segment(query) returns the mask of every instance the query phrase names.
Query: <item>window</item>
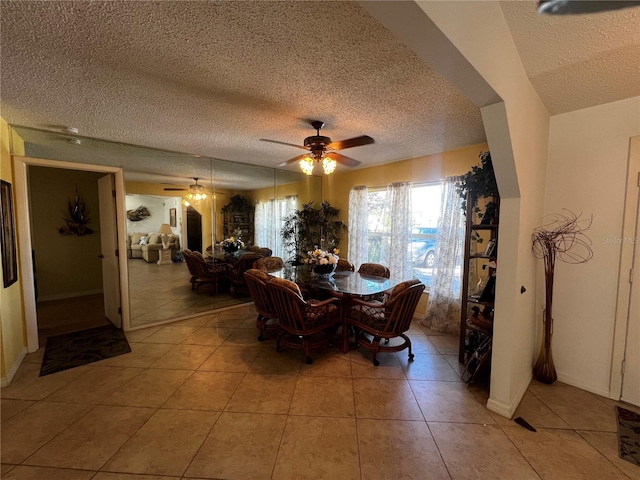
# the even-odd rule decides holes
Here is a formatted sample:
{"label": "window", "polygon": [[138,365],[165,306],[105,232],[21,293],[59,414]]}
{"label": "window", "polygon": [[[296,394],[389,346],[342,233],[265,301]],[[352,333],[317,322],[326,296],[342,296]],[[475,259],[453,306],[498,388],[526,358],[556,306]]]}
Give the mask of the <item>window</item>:
{"label": "window", "polygon": [[[423,184],[411,186],[411,201],[409,206],[411,222],[411,229],[406,254],[410,257],[411,267],[410,277],[419,279],[428,286],[432,286],[435,271],[437,230],[438,220],[441,213],[441,188],[439,184]],[[366,189],[366,195],[360,197],[361,204],[359,211],[366,211],[366,215],[359,215],[366,218],[366,228],[362,231],[366,238],[366,247],[359,250],[363,253],[361,259],[351,257],[350,261],[360,264],[366,262],[379,263],[389,266],[390,262],[392,231],[392,215],[401,215],[398,211],[394,211],[390,204],[390,194],[388,189]],[[350,206],[350,214],[349,223],[350,227],[349,246],[350,257],[352,254],[352,231],[358,231],[354,226],[358,219],[352,217],[352,210]]]}
{"label": "window", "polygon": [[273,255],[286,259],[291,256],[291,252],[285,252],[285,248],[282,242],[282,237],[280,233],[283,226],[283,218],[291,214],[297,207],[297,196],[289,196],[282,199],[273,199],[263,202],[256,203],[254,223],[255,229],[255,244],[264,247],[271,248]]}

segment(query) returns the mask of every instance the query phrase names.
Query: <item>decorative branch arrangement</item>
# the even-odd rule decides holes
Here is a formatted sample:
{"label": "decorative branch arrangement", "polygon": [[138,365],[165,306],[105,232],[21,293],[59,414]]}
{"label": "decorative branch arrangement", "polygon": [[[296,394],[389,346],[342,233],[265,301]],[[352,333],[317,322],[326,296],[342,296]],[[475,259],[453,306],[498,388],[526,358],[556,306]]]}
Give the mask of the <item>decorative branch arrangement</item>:
{"label": "decorative branch arrangement", "polygon": [[553,330],[552,305],[555,263],[557,259],[566,263],[577,264],[584,263],[592,258],[591,241],[584,232],[591,226],[593,217],[581,220],[579,215],[567,210],[567,215],[557,214],[549,215],[550,221],[544,225],[535,229],[532,238],[532,252],[534,257],[544,261],[545,275],[544,339],[540,354],[534,368],[534,375],[536,379],[544,383],[550,384],[557,380],[557,376],[553,362],[551,351],[551,342]]}
{"label": "decorative branch arrangement", "polygon": [[66,224],[58,229],[59,234],[64,235],[75,235],[80,236],[93,233],[93,230],[87,226],[92,221],[89,217],[85,202],[78,192],[77,185],[76,188],[74,201],[68,200],[68,212],[69,216],[67,218],[62,217]]}

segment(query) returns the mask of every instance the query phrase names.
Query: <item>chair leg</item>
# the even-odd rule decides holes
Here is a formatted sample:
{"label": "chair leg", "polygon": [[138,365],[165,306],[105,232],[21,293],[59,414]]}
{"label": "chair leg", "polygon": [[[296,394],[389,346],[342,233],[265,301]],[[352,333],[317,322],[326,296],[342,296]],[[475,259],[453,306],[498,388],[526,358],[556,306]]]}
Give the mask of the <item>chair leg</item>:
{"label": "chair leg", "polygon": [[372,339],[371,346],[373,364],[375,367],[379,366],[379,362],[377,359],[377,354],[379,350],[379,345],[381,338],[376,336]]}
{"label": "chair leg", "polygon": [[403,334],[400,336],[405,340],[408,345],[408,351],[409,349],[408,357],[409,361],[413,361],[414,359],[414,355],[412,352],[412,348],[411,341],[409,337]]}
{"label": "chair leg", "polygon": [[276,352],[280,353],[281,352],[284,350],[280,347],[280,341],[285,332],[283,330],[278,336],[276,340]]}
{"label": "chair leg", "polygon": [[263,317],[262,314],[258,314],[257,320],[256,321],[256,325],[260,332],[259,336],[257,337],[258,341],[263,341],[264,339],[264,327],[266,323],[266,318]]}
{"label": "chair leg", "polygon": [[314,362],[313,361],[310,355],[311,355],[311,349],[309,340],[307,338],[303,338],[302,341],[303,345],[303,349],[305,357],[305,360],[307,364],[311,364]]}

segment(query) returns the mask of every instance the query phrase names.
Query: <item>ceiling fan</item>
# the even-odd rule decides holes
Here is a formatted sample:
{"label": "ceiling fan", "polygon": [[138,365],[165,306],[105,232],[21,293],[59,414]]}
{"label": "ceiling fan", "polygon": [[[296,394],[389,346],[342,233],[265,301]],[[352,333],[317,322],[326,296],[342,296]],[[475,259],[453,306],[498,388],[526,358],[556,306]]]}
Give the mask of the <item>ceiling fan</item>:
{"label": "ceiling fan", "polygon": [[188,188],[182,187],[165,187],[163,191],[186,191],[190,192],[185,196],[190,200],[203,200],[207,198],[206,187],[198,183],[199,178],[193,176],[195,183],[188,186]]}
{"label": "ceiling fan", "polygon": [[585,14],[616,10],[640,5],[640,1],[636,0],[589,0],[585,1],[579,0],[539,0],[538,5],[538,12],[546,14],[557,15]]}
{"label": "ceiling fan", "polygon": [[335,169],[337,163],[350,167],[358,166],[361,162],[336,152],[336,150],[340,150],[374,143],[374,139],[366,135],[360,136],[345,140],[333,142],[329,137],[320,135],[320,130],[324,125],[323,121],[314,120],[309,123],[316,131],[316,135],[305,138],[302,146],[280,141],[265,139],[259,139],[263,141],[275,143],[291,146],[309,151],[309,153],[303,154],[281,163],[277,166],[285,166],[299,161],[301,170],[308,175],[312,174],[314,166],[314,162],[322,163],[325,174],[331,174]]}

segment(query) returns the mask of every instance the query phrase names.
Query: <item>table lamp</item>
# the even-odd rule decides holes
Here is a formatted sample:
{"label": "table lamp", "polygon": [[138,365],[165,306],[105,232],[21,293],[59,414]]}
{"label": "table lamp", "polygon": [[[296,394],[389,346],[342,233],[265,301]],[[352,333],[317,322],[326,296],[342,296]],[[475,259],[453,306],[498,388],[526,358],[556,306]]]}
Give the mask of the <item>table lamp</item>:
{"label": "table lamp", "polygon": [[161,240],[163,245],[164,250],[165,249],[169,248],[169,239],[168,235],[174,234],[169,224],[164,223],[160,227],[159,232],[161,236]]}

